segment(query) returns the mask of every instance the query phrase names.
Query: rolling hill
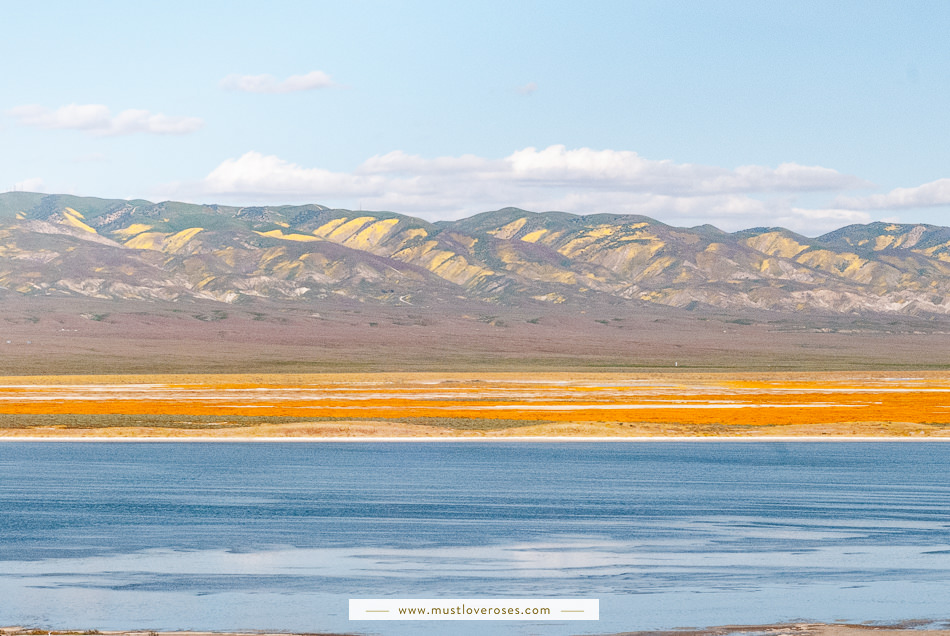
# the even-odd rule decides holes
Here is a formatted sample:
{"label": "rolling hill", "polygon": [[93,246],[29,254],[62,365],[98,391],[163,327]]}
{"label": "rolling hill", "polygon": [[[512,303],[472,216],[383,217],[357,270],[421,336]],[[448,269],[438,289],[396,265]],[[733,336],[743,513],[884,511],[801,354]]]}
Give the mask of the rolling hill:
{"label": "rolling hill", "polygon": [[342,210],[318,206],[231,207],[13,192],[0,195],[0,375],[461,370],[789,370],[950,368],[950,227],[877,223],[847,227],[813,239],[779,228],[755,228],[730,234],[709,226],[678,228],[641,216],[535,213],[509,208],[454,221],[432,223],[395,213]]}
{"label": "rolling hill", "polygon": [[342,210],[316,206],[234,207],[101,199],[16,192],[0,195],[0,294],[158,301],[205,300],[234,305],[265,299],[318,306],[332,297],[382,305],[470,301],[506,306],[532,304],[643,303],[687,309],[790,311],[841,314],[950,315],[950,227],[878,223],[850,226],[814,239],[779,228],[755,228],[730,234],[709,226],[679,229],[646,217],[603,214],[580,216],[556,212],[536,213],[510,208],[489,212],[458,221],[433,223],[393,213]]}

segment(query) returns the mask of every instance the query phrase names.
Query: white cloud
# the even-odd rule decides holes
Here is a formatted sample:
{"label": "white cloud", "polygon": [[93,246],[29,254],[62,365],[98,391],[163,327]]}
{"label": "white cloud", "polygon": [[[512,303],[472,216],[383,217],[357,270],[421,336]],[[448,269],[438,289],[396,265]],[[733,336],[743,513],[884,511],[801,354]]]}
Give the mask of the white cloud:
{"label": "white cloud", "polygon": [[833,208],[808,209],[795,207],[783,214],[780,213],[770,225],[774,225],[787,228],[809,236],[813,236],[831,231],[847,225],[856,224],[867,224],[874,220],[871,215],[866,212]]}
{"label": "white cloud", "polygon": [[19,120],[21,124],[48,129],[72,129],[85,131],[98,136],[114,136],[141,133],[168,135],[188,134],[200,129],[204,124],[202,119],[194,117],[173,117],[138,109],[129,109],[113,115],[107,106],[99,104],[70,104],[54,110],[40,105],[24,105],[7,110],[6,114]]}
{"label": "white cloud", "polygon": [[527,96],[531,95],[539,89],[538,85],[534,82],[528,82],[527,84],[518,87],[517,90],[520,94]]}
{"label": "white cloud", "polygon": [[22,124],[44,128],[68,128],[84,130],[94,130],[108,127],[111,119],[111,113],[105,105],[90,104],[86,105],[70,104],[54,111],[39,105],[29,105],[19,106],[6,111],[6,114],[18,119]]}
{"label": "white cloud", "polygon": [[297,75],[291,76],[284,80],[279,80],[270,74],[254,75],[247,75],[231,74],[222,79],[219,84],[222,89],[244,92],[271,94],[287,93],[327,88],[331,88],[337,86],[329,75],[322,71],[316,70],[303,75]]}
{"label": "white cloud", "polygon": [[950,178],[943,178],[916,187],[904,188],[897,188],[885,194],[879,194],[862,197],[841,197],[835,201],[836,206],[844,208],[859,210],[875,210],[928,207],[950,205]]}
{"label": "white cloud", "polygon": [[490,160],[469,154],[456,157],[441,157],[434,159],[427,159],[414,155],[409,155],[401,151],[393,151],[383,155],[377,155],[367,160],[357,169],[357,173],[364,174],[386,174],[395,175],[399,174],[418,175],[426,174],[430,175],[439,174],[464,173],[470,175],[476,174],[485,175],[486,173],[497,174],[507,170],[503,160]]}
{"label": "white cloud", "polygon": [[499,160],[470,155],[426,158],[397,151],[371,157],[353,171],[343,172],[299,165],[274,156],[252,151],[224,161],[199,182],[167,186],[162,196],[210,199],[241,204],[310,202],[368,209],[390,210],[435,219],[458,218],[497,207],[514,206],[536,211],[557,210],[582,214],[604,212],[648,215],[674,225],[713,224],[728,231],[763,225],[781,225],[806,234],[821,233],[845,224],[871,220],[866,213],[834,206],[810,210],[795,205],[794,196],[800,193],[828,192],[866,185],[862,180],[827,168],[786,164],[775,167],[745,166],[732,170],[719,167],[651,160],[629,151],[575,149],[553,146],[544,149],[526,148]]}
{"label": "white cloud", "polygon": [[595,150],[584,148],[569,150],[562,145],[554,145],[541,150],[530,147],[514,153],[507,158],[514,173],[524,180],[612,185],[628,190],[690,195],[736,192],[816,191],[839,190],[868,186],[865,181],[827,168],[804,166],[792,163],[781,164],[777,169],[760,166],[743,166],[733,170],[717,167],[692,164],[678,164],[669,160],[648,160],[631,151]]}
{"label": "white cloud", "polygon": [[332,172],[317,168],[305,168],[272,155],[268,156],[253,151],[246,153],[239,158],[226,160],[213,170],[200,184],[200,189],[210,194],[237,194],[259,196],[275,196],[298,197],[324,194],[339,197],[347,197],[378,194],[385,181],[378,178]]}
{"label": "white cloud", "polygon": [[30,178],[18,182],[14,184],[12,189],[13,191],[30,192],[44,192],[45,188],[43,179],[38,177]]}

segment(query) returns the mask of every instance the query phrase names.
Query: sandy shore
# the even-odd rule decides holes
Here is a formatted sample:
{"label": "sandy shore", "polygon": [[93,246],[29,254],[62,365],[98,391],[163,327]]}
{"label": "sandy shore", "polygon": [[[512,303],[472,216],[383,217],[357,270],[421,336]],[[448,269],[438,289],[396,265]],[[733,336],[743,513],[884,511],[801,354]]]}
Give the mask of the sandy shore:
{"label": "sandy shore", "polygon": [[663,631],[640,631],[615,633],[608,636],[741,636],[746,634],[757,636],[911,636],[915,634],[922,636],[950,636],[950,623],[943,622],[936,626],[930,622],[910,621],[902,624],[884,626],[856,624],[798,623],[762,625],[730,626],[722,626],[703,629],[690,629]]}
{"label": "sandy shore", "polygon": [[[722,626],[699,629],[687,629],[663,631],[638,631],[604,634],[603,636],[811,636],[950,636],[950,622],[939,623],[910,621],[896,625],[831,624],[823,623],[793,623],[762,625],[738,625]],[[260,632],[225,632],[179,631],[160,632],[140,630],[122,631],[88,631],[34,629],[15,626],[0,628],[0,632],[5,636],[79,636],[88,635],[111,636],[353,636],[364,632],[357,630],[344,633],[312,632],[304,634]]]}
{"label": "sandy shore", "polygon": [[382,436],[324,437],[264,437],[238,436],[228,437],[150,436],[35,436],[21,435],[17,436],[0,436],[0,442],[145,442],[290,443],[425,442],[429,443],[484,442],[533,442],[562,443],[603,442],[626,443],[675,442],[898,442],[920,443],[933,442],[950,442],[949,437],[922,437],[802,436],[679,436],[621,437],[562,437],[542,436],[510,437],[494,436],[455,436],[449,437],[415,436],[388,437]]}
{"label": "sandy shore", "polygon": [[15,626],[0,628],[0,634],[7,636],[351,636],[356,632],[344,633],[318,632],[299,633],[281,632],[264,632],[258,631],[236,632],[182,631],[165,631],[159,632],[147,630],[112,631],[86,630],[81,631],[73,630],[52,630],[28,628]]}

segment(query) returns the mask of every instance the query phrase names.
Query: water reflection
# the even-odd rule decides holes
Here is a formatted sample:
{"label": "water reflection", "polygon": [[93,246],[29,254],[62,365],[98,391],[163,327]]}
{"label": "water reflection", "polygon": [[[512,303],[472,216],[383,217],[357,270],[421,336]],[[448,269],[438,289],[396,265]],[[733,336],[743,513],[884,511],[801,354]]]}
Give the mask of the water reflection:
{"label": "water reflection", "polygon": [[[411,623],[349,624],[345,605],[351,597],[450,598],[562,596],[601,598],[601,620],[595,625],[493,623],[490,633],[564,634],[811,619],[894,620],[944,617],[950,592],[950,444],[494,444],[286,444],[0,444],[0,623],[72,628],[351,631],[391,634],[443,634],[445,625]],[[453,633],[488,633],[483,623],[456,623]]]}

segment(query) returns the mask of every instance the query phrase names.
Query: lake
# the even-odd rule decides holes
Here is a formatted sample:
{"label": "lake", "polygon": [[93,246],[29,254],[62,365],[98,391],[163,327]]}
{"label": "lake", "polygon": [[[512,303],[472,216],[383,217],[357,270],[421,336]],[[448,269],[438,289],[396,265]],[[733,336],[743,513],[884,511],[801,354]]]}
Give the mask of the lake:
{"label": "lake", "polygon": [[[935,442],[673,442],[371,442],[307,443],[148,442],[114,443],[0,442],[0,625],[84,629],[339,631],[384,634],[593,634],[632,630],[804,620],[857,622],[950,619],[950,444]],[[600,598],[599,622],[349,622],[347,599],[358,598]]]}

